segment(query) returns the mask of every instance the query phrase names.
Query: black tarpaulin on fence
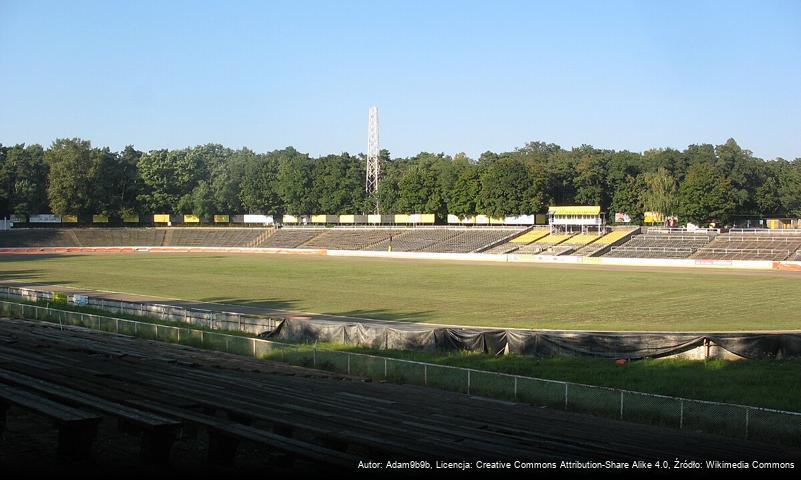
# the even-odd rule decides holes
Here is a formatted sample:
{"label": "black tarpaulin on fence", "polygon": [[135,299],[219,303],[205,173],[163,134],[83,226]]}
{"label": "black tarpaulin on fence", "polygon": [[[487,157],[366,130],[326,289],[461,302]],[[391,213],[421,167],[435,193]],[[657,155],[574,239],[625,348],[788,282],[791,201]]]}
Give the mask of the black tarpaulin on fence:
{"label": "black tarpaulin on fence", "polygon": [[711,334],[707,336],[712,344],[716,344],[728,351],[746,358],[788,358],[801,356],[801,333],[773,333],[757,334],[753,333],[737,334],[727,334]]}
{"label": "black tarpaulin on fence", "polygon": [[429,351],[455,351],[464,350],[499,355],[507,353],[536,356],[589,356],[634,359],[675,355],[709,344],[746,358],[788,358],[801,356],[801,333],[732,334],[720,333],[716,334],[579,332],[436,327],[409,325],[402,328],[374,323],[343,323],[310,319],[285,319],[268,335],[272,338],[306,342],[333,342],[380,349],[395,349]]}

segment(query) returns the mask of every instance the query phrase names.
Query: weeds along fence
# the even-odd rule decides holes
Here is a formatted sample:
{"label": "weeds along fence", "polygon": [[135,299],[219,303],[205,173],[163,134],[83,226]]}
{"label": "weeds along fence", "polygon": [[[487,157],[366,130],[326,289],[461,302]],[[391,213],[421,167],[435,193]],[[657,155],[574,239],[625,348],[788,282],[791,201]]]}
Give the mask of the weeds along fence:
{"label": "weeds along fence", "polygon": [[313,345],[287,344],[256,338],[98,315],[5,301],[0,301],[0,311],[4,316],[45,321],[197,347],[378,380],[433,387],[466,394],[524,403],[636,422],[792,446],[801,446],[801,413],[738,405],[673,397],[559,381],[542,379],[363,354],[317,348]]}

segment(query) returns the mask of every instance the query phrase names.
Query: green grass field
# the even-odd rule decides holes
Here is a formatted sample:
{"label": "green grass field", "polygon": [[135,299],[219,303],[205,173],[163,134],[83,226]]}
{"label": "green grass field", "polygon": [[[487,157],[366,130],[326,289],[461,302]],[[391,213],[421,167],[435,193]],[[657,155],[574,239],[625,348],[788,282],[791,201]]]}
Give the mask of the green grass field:
{"label": "green grass field", "polygon": [[0,255],[0,280],[26,280],[183,299],[267,307],[288,310],[393,320],[446,324],[555,329],[639,331],[711,331],[801,329],[801,275],[791,273],[696,270],[668,270],[469,263],[277,255],[97,254],[93,255]]}

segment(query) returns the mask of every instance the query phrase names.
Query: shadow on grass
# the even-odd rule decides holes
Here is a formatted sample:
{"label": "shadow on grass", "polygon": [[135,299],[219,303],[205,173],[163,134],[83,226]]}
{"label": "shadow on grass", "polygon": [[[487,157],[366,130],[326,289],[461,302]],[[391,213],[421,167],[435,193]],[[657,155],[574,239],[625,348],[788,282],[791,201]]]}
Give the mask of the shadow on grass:
{"label": "shadow on grass", "polygon": [[37,261],[55,258],[61,259],[79,256],[81,255],[63,254],[58,253],[54,254],[24,254],[4,253],[0,253],[0,265],[4,263],[19,263],[29,261]]}
{"label": "shadow on grass", "polygon": [[324,314],[348,317],[353,317],[364,319],[389,320],[393,321],[413,323],[419,323],[428,321],[434,312],[430,311],[402,311],[383,309],[360,309],[341,312],[327,312]]}
{"label": "shadow on grass", "polygon": [[42,279],[47,276],[42,270],[30,269],[25,269],[21,270],[16,270],[6,271],[0,270],[0,285],[9,287],[34,288],[43,286],[66,285],[74,282],[59,280],[42,280],[38,281],[34,279]]}
{"label": "shadow on grass", "polygon": [[[432,311],[401,311],[385,309],[359,309],[344,311],[322,311],[313,313],[322,317],[331,316],[338,320],[348,320],[348,318],[343,319],[338,317],[349,317],[355,320],[370,320],[393,321],[413,323],[425,322],[431,318]],[[231,297],[205,297],[199,301],[220,304],[228,304],[266,311],[274,310],[284,314],[301,314],[308,311],[305,307],[301,306],[301,301],[296,299],[289,300],[285,299],[251,299]],[[184,306],[192,302],[183,302]]]}
{"label": "shadow on grass", "polygon": [[221,304],[227,304],[262,310],[277,310],[290,312],[299,310],[298,304],[299,300],[267,299],[253,299],[230,297],[206,297],[199,300],[202,302]]}

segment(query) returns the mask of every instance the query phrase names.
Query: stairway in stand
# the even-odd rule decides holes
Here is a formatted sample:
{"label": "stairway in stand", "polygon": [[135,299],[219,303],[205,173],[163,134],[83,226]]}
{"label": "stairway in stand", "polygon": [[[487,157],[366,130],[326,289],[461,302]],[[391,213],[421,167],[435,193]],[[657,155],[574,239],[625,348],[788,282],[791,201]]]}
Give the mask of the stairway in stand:
{"label": "stairway in stand", "polygon": [[255,239],[247,243],[244,247],[253,248],[257,247],[261,245],[269,238],[275,233],[276,229],[274,228],[270,228],[265,230]]}

